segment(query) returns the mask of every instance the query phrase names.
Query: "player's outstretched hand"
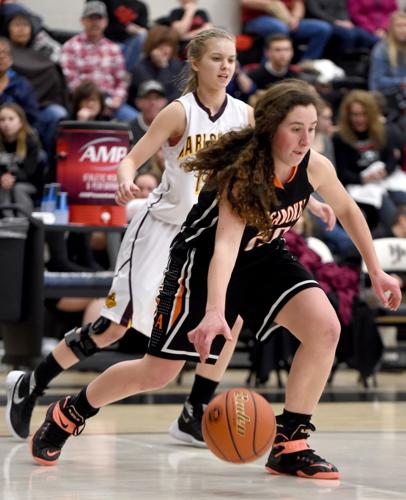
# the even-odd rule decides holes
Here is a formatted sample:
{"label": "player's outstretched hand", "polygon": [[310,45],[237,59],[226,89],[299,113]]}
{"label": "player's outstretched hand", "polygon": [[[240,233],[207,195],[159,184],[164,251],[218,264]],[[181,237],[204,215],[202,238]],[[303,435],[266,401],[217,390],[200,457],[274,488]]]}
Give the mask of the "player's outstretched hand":
{"label": "player's outstretched hand", "polygon": [[387,308],[393,311],[397,310],[399,308],[402,298],[402,296],[398,280],[381,270],[376,276],[370,276],[372,285],[376,294],[383,305]]}
{"label": "player's outstretched hand", "polygon": [[220,314],[216,311],[207,311],[199,325],[188,333],[188,338],[190,342],[194,344],[195,349],[199,353],[201,362],[204,363],[210,354],[210,350],[213,339],[218,335],[223,335],[228,340],[232,340],[231,331],[223,315]]}
{"label": "player's outstretched hand", "polygon": [[126,205],[130,201],[137,197],[137,192],[140,191],[139,187],[133,182],[126,182],[118,184],[115,196],[116,203],[119,205]]}

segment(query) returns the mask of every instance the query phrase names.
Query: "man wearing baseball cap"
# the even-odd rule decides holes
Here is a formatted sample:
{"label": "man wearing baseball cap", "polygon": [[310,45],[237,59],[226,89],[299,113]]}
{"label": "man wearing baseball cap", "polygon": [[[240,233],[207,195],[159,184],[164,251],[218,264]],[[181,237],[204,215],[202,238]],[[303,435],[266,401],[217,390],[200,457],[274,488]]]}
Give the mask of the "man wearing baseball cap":
{"label": "man wearing baseball cap", "polygon": [[[132,131],[134,145],[143,136],[157,115],[166,105],[168,101],[163,85],[158,80],[146,80],[139,86],[135,101],[135,105],[140,112],[136,119],[131,122],[130,126]],[[140,167],[139,172],[143,173],[152,171],[159,178],[163,171],[157,171],[157,167],[160,159],[159,154],[153,161],[149,161]]]}
{"label": "man wearing baseball cap", "polygon": [[82,13],[81,22],[83,27],[83,31],[66,42],[62,47],[61,64],[69,90],[73,92],[78,85],[85,80],[89,80],[95,83],[106,96],[106,104],[113,117],[122,121],[132,121],[137,115],[137,111],[126,103],[128,84],[127,74],[121,49],[118,45],[103,36],[108,22],[106,6],[102,1],[90,1],[85,4]]}

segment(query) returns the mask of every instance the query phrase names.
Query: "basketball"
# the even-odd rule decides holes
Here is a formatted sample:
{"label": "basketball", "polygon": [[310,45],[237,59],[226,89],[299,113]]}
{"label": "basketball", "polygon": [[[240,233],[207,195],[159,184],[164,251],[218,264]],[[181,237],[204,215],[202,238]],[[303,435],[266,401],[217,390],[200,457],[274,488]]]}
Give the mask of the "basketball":
{"label": "basketball", "polygon": [[208,405],[204,413],[202,421],[202,428],[203,436],[208,447],[219,459],[234,463],[247,463],[255,460],[267,452],[271,446],[275,437],[276,429],[275,415],[271,406],[263,396],[246,388],[235,388],[217,395]]}

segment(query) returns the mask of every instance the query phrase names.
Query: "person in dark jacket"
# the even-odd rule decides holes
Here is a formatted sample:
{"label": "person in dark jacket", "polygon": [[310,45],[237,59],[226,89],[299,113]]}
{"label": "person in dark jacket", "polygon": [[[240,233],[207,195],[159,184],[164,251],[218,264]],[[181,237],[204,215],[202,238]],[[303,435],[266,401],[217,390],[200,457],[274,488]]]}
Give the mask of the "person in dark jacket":
{"label": "person in dark jacket", "polygon": [[15,102],[21,106],[25,113],[31,126],[36,127],[39,117],[39,105],[32,86],[29,81],[11,68],[12,64],[11,46],[9,41],[6,38],[0,37],[0,104]]}
{"label": "person in dark jacket", "polygon": [[368,49],[372,48],[379,39],[377,36],[356,25],[351,21],[347,8],[347,0],[336,0],[333,2],[330,0],[306,0],[306,13],[309,17],[319,19],[328,22],[333,27],[332,36],[329,43],[328,49],[334,62],[340,64],[348,51],[358,48],[364,48]]}
{"label": "person in dark jacket", "polygon": [[289,36],[282,34],[273,34],[266,40],[265,55],[266,61],[253,71],[248,72],[248,76],[255,84],[257,89],[265,89],[269,86],[286,78],[297,78],[300,74],[290,67],[291,62],[294,55],[293,45]]}

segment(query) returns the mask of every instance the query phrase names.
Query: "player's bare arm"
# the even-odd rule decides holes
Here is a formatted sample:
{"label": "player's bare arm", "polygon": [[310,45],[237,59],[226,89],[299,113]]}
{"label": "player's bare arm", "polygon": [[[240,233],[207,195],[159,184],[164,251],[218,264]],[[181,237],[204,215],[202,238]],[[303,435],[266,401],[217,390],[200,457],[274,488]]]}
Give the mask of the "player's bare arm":
{"label": "player's bare arm", "polygon": [[175,137],[179,137],[183,134],[186,124],[186,120],[184,108],[178,101],[174,101],[161,111],[152,123],[143,137],[134,146],[124,159],[120,163],[117,170],[118,187],[116,195],[116,201],[120,204],[125,204],[129,201],[134,198],[134,192],[138,189],[133,182],[137,169],[153,156],[168,139]]}
{"label": "player's bare arm", "polygon": [[188,335],[189,340],[193,343],[200,356],[202,363],[206,360],[210,352],[210,347],[213,340],[216,335],[223,335],[228,340],[232,340],[230,329],[225,319],[225,303],[228,284],[235,264],[245,225],[241,218],[236,215],[227,201],[221,200],[219,208],[219,216],[216,234],[214,252],[210,264],[208,274],[208,293],[205,316],[196,329],[192,330]]}
{"label": "player's bare arm", "polygon": [[401,294],[399,286],[395,279],[383,272],[374,249],[372,238],[368,225],[360,209],[347,192],[338,178],[334,167],[329,160],[319,153],[312,151],[308,169],[310,182],[314,188],[332,207],[342,225],[358,249],[365,262],[375,291],[384,306],[394,310],[400,306]]}

